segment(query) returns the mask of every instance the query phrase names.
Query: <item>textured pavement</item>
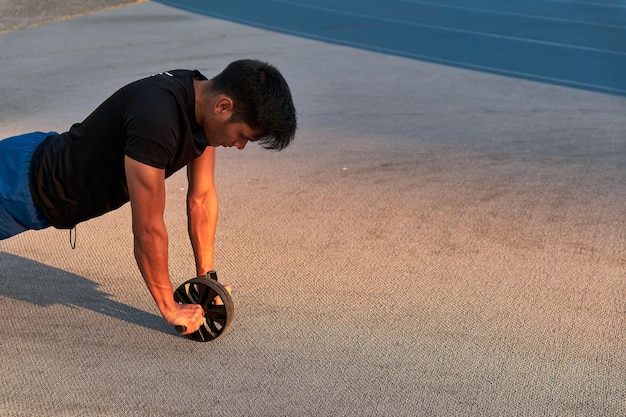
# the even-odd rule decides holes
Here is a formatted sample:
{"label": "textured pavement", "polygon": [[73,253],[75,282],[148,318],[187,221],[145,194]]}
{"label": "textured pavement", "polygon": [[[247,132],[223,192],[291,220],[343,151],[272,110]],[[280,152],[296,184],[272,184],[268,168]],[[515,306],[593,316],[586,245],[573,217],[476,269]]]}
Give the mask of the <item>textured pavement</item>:
{"label": "textured pavement", "polygon": [[[77,249],[70,249],[68,231],[28,232],[0,243],[0,416],[449,416],[588,415],[619,416],[626,414],[626,132],[625,98],[470,71],[299,38],[189,13],[148,1],[117,8],[115,2],[95,2],[91,8],[54,10],[56,1],[43,3],[45,19],[1,20],[0,53],[0,138],[34,130],[67,130],[123,84],[152,73],[175,68],[197,68],[210,77],[235,58],[261,58],[279,67],[292,87],[301,127],[295,143],[280,154],[251,146],[244,151],[219,149],[216,173],[221,206],[215,262],[222,281],[234,284],[235,319],[228,334],[203,345],[181,338],[161,320],[134,263],[128,206],[78,226]],[[193,276],[194,267],[185,227],[185,175],[181,172],[168,180],[166,220],[170,236],[170,268],[174,286]]]}
{"label": "textured pavement", "polygon": [[88,14],[102,11],[108,9],[141,2],[146,0],[69,0],[62,1],[30,0],[0,0],[0,33],[11,31],[24,29],[29,27],[56,22]]}

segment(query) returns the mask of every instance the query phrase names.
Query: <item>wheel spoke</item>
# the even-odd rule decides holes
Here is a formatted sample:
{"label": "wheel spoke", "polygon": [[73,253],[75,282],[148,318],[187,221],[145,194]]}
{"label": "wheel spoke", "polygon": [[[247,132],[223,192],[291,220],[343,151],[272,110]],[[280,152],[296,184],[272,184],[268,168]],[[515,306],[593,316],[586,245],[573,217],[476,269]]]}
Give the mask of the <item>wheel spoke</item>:
{"label": "wheel spoke", "polygon": [[198,288],[197,284],[190,284],[188,288],[187,293],[188,298],[191,302],[192,303],[197,303],[198,297]]}
{"label": "wheel spoke", "polygon": [[212,320],[223,319],[226,315],[226,309],[224,305],[211,305],[207,307],[205,307],[205,317]]}
{"label": "wheel spoke", "polygon": [[214,297],[215,291],[211,288],[206,286],[200,285],[199,286],[199,294],[197,303],[203,306],[204,307],[208,304],[210,304]]}
{"label": "wheel spoke", "polygon": [[190,304],[194,303],[194,300],[189,292],[190,283],[180,287],[176,290],[175,295],[176,301],[181,303]]}

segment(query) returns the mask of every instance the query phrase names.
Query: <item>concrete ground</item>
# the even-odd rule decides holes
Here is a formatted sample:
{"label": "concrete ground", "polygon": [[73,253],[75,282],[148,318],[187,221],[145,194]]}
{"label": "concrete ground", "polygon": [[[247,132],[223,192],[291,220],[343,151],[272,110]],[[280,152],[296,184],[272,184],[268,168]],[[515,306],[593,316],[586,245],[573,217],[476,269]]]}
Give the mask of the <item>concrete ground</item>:
{"label": "concrete ground", "polygon": [[[204,345],[181,338],[161,320],[134,264],[128,207],[77,226],[77,249],[71,250],[68,231],[29,232],[0,242],[0,416],[348,416],[479,415],[622,416],[626,414],[626,133],[625,98],[464,70],[298,38],[201,16],[151,2],[135,2],[95,1],[89,4],[50,1],[39,19],[19,11],[0,28],[0,138],[35,130],[66,130],[123,84],[152,73],[175,68],[197,68],[210,77],[235,58],[252,57],[272,62],[282,71],[292,87],[301,126],[295,143],[280,154],[251,146],[244,151],[219,149],[216,173],[221,207],[216,253],[220,280],[234,284],[235,319],[228,334]],[[181,172],[168,180],[167,222],[170,234],[172,282],[177,285],[194,275],[194,266],[184,224],[185,175]],[[0,12],[15,10],[14,2],[0,1]]]}

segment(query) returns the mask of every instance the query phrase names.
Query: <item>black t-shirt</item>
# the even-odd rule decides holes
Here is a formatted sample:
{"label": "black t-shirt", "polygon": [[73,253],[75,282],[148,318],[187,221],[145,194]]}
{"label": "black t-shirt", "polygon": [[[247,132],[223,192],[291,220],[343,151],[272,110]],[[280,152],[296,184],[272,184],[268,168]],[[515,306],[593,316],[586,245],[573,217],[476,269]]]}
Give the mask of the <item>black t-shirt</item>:
{"label": "black t-shirt", "polygon": [[115,209],[129,201],[124,164],[124,155],[151,166],[165,170],[166,178],[202,154],[207,144],[202,128],[197,124],[195,117],[195,97],[193,79],[207,79],[197,71],[174,70],[149,77],[132,83],[120,89],[103,103],[81,123],[74,124],[68,132],[46,138],[34,153],[30,168],[30,184],[35,204],[52,225],[58,228],[72,228],[79,222],[98,216]]}

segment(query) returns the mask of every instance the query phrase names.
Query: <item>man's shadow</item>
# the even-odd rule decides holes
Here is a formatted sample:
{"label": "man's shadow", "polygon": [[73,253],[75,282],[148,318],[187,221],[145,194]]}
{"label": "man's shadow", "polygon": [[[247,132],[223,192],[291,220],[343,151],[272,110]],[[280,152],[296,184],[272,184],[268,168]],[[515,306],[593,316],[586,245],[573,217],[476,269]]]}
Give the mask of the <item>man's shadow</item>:
{"label": "man's shadow", "polygon": [[172,329],[158,316],[118,302],[111,299],[111,295],[97,289],[99,284],[77,275],[24,258],[0,251],[0,295],[42,306],[47,306],[58,304],[74,308],[82,308],[153,330],[173,335]]}

